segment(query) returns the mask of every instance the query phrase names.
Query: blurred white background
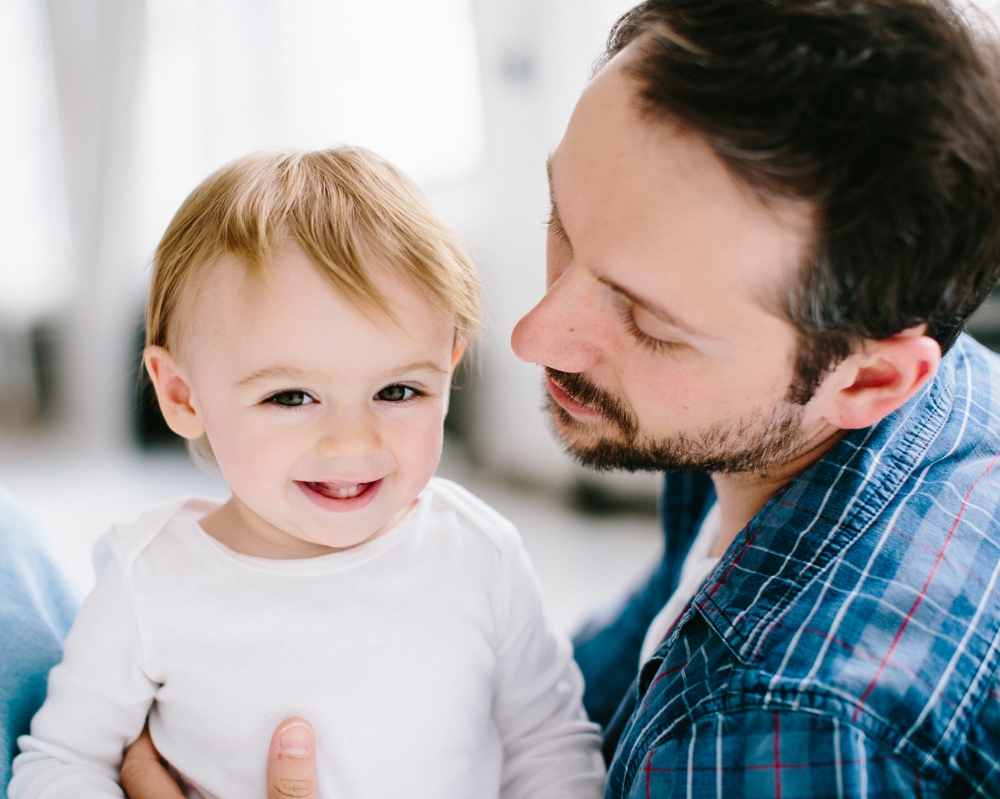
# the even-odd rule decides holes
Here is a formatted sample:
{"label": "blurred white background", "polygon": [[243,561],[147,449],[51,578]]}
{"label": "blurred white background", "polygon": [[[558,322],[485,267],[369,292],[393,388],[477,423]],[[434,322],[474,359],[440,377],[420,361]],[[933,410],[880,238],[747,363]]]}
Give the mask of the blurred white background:
{"label": "blurred white background", "polygon": [[[251,150],[276,146],[321,147],[343,142],[366,146],[393,161],[422,185],[448,221],[463,234],[484,276],[489,300],[488,325],[455,399],[445,473],[472,487],[520,524],[560,623],[569,626],[586,608],[615,596],[655,554],[660,543],[651,509],[658,480],[652,476],[587,476],[564,455],[548,431],[541,409],[540,370],[517,361],[508,348],[511,327],[542,295],[547,196],[543,161],[557,142],[613,21],[631,4],[623,0],[211,0],[5,0],[0,5],[0,307],[0,485],[21,497],[43,521],[84,589],[92,583],[86,556],[93,541],[113,519],[134,515],[151,502],[182,493],[226,494],[220,478],[196,472],[181,451],[162,446],[137,395],[137,344],[151,252],[173,212],[189,191],[214,168]],[[626,510],[614,515],[587,515],[565,499],[576,496],[597,510]]]}

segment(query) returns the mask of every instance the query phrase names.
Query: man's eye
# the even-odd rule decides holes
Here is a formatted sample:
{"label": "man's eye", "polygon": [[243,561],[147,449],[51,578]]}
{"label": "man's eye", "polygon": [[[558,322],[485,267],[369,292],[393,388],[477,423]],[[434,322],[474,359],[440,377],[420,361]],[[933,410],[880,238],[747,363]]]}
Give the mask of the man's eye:
{"label": "man's eye", "polygon": [[304,391],[292,390],[282,391],[270,396],[265,402],[269,404],[273,404],[285,407],[295,407],[316,402],[313,398]]}
{"label": "man's eye", "polygon": [[630,335],[643,347],[651,351],[660,353],[678,349],[681,345],[676,342],[657,339],[643,332],[637,325],[632,307],[622,302],[618,307],[618,312],[623,324]]}
{"label": "man's eye", "polygon": [[397,384],[385,387],[376,394],[376,399],[388,402],[401,402],[412,398],[418,395],[418,392],[411,388],[406,386]]}
{"label": "man's eye", "polygon": [[547,221],[546,227],[548,232],[560,242],[569,245],[569,238],[555,210],[553,209]]}

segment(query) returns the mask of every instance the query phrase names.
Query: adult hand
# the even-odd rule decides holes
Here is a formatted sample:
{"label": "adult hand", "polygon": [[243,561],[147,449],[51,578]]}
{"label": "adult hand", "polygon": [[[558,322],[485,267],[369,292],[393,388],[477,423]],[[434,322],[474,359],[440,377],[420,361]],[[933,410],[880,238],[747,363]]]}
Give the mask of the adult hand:
{"label": "adult hand", "polygon": [[121,784],[129,799],[185,799],[177,784],[168,772],[151,739],[147,724],[139,738],[127,748],[120,772]]}
{"label": "adult hand", "polygon": [[[318,799],[313,728],[302,718],[290,718],[280,724],[272,737],[267,758],[267,799]],[[147,727],[138,739],[127,749],[120,773],[121,785],[130,799],[185,799],[153,744]]]}
{"label": "adult hand", "polygon": [[267,799],[318,799],[314,739],[313,731],[308,722],[300,718],[290,718],[281,723],[273,735],[269,749],[267,767]]}

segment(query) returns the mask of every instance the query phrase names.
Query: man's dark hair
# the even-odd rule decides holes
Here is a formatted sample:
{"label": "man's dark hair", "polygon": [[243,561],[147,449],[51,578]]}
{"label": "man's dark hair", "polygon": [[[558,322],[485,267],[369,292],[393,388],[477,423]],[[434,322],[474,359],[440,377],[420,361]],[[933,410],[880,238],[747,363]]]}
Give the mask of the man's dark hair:
{"label": "man's dark hair", "polygon": [[666,118],[705,138],[736,177],[765,198],[795,198],[812,202],[818,214],[809,263],[783,291],[779,309],[799,330],[796,372],[789,399],[806,403],[827,372],[867,338],[882,339],[923,322],[945,352],[1000,277],[1000,85],[997,50],[985,24],[974,27],[947,3],[921,0],[650,0],[625,14],[612,30],[607,49],[608,59],[634,41],[639,53],[628,69],[637,82],[644,112]]}

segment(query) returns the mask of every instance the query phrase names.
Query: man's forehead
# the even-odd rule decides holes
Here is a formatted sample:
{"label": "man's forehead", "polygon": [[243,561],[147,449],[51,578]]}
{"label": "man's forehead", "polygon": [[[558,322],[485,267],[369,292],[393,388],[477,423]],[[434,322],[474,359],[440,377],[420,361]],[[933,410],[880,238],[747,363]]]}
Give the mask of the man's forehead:
{"label": "man's forehead", "polygon": [[[559,200],[561,184],[568,181],[575,187],[582,180],[592,185],[599,181],[614,180],[616,191],[645,177],[667,160],[674,169],[699,171],[706,167],[721,167],[721,162],[700,136],[683,129],[670,117],[647,115],[642,106],[639,83],[627,71],[629,53],[626,49],[602,68],[584,90],[575,107],[562,139],[547,161],[547,172],[555,200]],[[678,163],[675,153],[679,139],[689,140]]]}
{"label": "man's forehead", "polygon": [[[693,270],[702,281],[719,281],[715,289],[730,292],[740,289],[770,314],[776,307],[773,297],[786,291],[791,271],[804,263],[814,229],[814,209],[810,203],[779,198],[766,200],[736,177],[703,137],[664,117],[645,114],[638,100],[638,85],[617,61],[612,61],[594,78],[577,105],[562,141],[546,162],[555,220],[566,227],[571,244],[587,249],[588,267],[596,274],[657,306],[657,299],[639,264],[656,264],[664,270]],[[663,301],[660,306],[672,310],[675,303]]]}

